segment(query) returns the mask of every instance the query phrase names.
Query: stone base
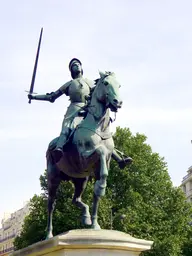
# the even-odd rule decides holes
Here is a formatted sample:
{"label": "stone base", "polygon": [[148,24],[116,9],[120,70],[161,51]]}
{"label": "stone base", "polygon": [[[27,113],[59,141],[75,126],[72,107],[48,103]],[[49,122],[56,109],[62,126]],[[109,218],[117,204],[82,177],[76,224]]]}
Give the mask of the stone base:
{"label": "stone base", "polygon": [[65,233],[44,241],[39,242],[28,247],[15,252],[10,255],[13,256],[91,256],[111,256],[116,255],[125,256],[138,256],[142,251],[149,250],[154,242],[134,238],[127,234],[119,231],[111,230],[101,230],[85,229],[80,230],[72,230]]}

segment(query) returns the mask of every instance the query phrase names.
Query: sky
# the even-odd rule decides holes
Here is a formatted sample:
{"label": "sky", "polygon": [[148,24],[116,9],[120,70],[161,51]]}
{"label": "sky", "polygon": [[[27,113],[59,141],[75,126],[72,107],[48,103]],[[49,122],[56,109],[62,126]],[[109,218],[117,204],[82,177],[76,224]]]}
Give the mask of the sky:
{"label": "sky", "polygon": [[24,202],[28,201],[33,195],[41,193],[39,178],[46,168],[45,153],[49,142],[60,133],[62,120],[69,102],[67,97],[63,95],[54,103],[33,101],[29,105],[26,90],[29,90],[40,31],[42,26],[44,29],[34,91],[38,93],[45,93],[55,91],[63,84],[71,79],[68,67],[69,61],[74,57],[79,58],[83,64],[84,76],[90,79],[95,79],[99,77],[98,70],[115,72],[117,78],[122,86],[120,90],[123,102],[123,108],[118,112],[116,121],[112,126],[112,131],[117,126],[128,127],[134,135],[138,132],[147,135],[147,143],[151,145],[153,151],[158,153],[164,158],[168,165],[168,171],[174,186],[179,186],[189,167],[192,163],[192,100],[192,32],[192,2],[188,0],[163,0],[159,1],[149,0],[80,0],[54,0],[12,1],[8,0],[1,3],[0,16],[0,29],[1,33],[0,48],[0,142],[0,220],[6,212],[12,212],[22,207]]}

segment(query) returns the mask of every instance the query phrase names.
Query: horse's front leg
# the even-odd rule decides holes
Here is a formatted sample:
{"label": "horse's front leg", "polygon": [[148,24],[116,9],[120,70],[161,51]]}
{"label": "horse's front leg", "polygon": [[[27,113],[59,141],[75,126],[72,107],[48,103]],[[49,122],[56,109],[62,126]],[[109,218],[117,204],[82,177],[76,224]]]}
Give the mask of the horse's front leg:
{"label": "horse's front leg", "polygon": [[88,177],[80,179],[78,179],[74,178],[73,181],[75,187],[75,191],[74,196],[72,202],[74,204],[78,207],[82,209],[82,224],[85,225],[91,225],[91,219],[89,211],[89,206],[82,201],[81,197],[87,185],[88,179]]}
{"label": "horse's front leg", "polygon": [[107,155],[106,148],[103,146],[99,146],[96,151],[99,155],[100,159],[100,167],[99,178],[96,182],[94,187],[94,191],[95,195],[100,197],[105,195],[105,192],[107,184],[108,171],[107,162]]}
{"label": "horse's front leg", "polygon": [[98,211],[100,196],[97,196],[94,191],[93,205],[92,218],[92,226],[91,226],[92,228],[97,230],[102,228],[100,226],[98,223]]}
{"label": "horse's front leg", "polygon": [[99,178],[96,180],[94,188],[94,199],[93,203],[92,222],[92,228],[95,229],[100,229],[100,225],[98,223],[98,210],[100,197],[105,195],[105,192],[107,184],[108,169],[107,164],[107,155],[106,150],[104,146],[100,146],[97,150],[98,155],[99,153],[100,159],[100,167]]}

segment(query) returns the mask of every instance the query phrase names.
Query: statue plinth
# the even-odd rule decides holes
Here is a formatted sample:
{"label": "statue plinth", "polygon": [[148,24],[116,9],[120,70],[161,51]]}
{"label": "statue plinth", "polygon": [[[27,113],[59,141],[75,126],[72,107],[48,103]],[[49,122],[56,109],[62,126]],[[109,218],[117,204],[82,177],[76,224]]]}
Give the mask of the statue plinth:
{"label": "statue plinth", "polygon": [[44,241],[39,242],[21,250],[13,252],[11,256],[49,256],[98,256],[110,256],[114,255],[129,256],[135,256],[139,255],[143,251],[150,250],[153,242],[135,238],[125,233],[119,231],[111,230],[104,230],[82,229],[78,229],[76,230],[72,230]]}
{"label": "statue plinth", "polygon": [[101,230],[84,229],[80,230],[72,230],[44,241],[39,242],[28,247],[14,252],[11,256],[49,256],[96,256],[111,256],[115,255],[128,256],[135,256],[139,255],[143,251],[150,250],[153,243],[152,241],[137,239],[133,237],[128,234],[118,231],[112,230]]}

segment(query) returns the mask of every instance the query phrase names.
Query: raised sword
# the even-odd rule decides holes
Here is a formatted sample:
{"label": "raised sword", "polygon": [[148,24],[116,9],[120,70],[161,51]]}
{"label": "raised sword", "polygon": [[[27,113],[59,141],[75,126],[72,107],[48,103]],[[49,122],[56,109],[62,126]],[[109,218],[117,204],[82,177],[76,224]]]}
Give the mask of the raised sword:
{"label": "raised sword", "polygon": [[[43,30],[43,28],[41,28],[40,36],[39,39],[37,51],[36,56],[34,67],[32,77],[30,88],[29,92],[27,93],[32,94],[33,94],[34,85],[35,81],[36,73],[38,62],[39,55],[41,43],[42,36]],[[30,98],[28,103],[30,104],[31,103],[31,99]]]}

